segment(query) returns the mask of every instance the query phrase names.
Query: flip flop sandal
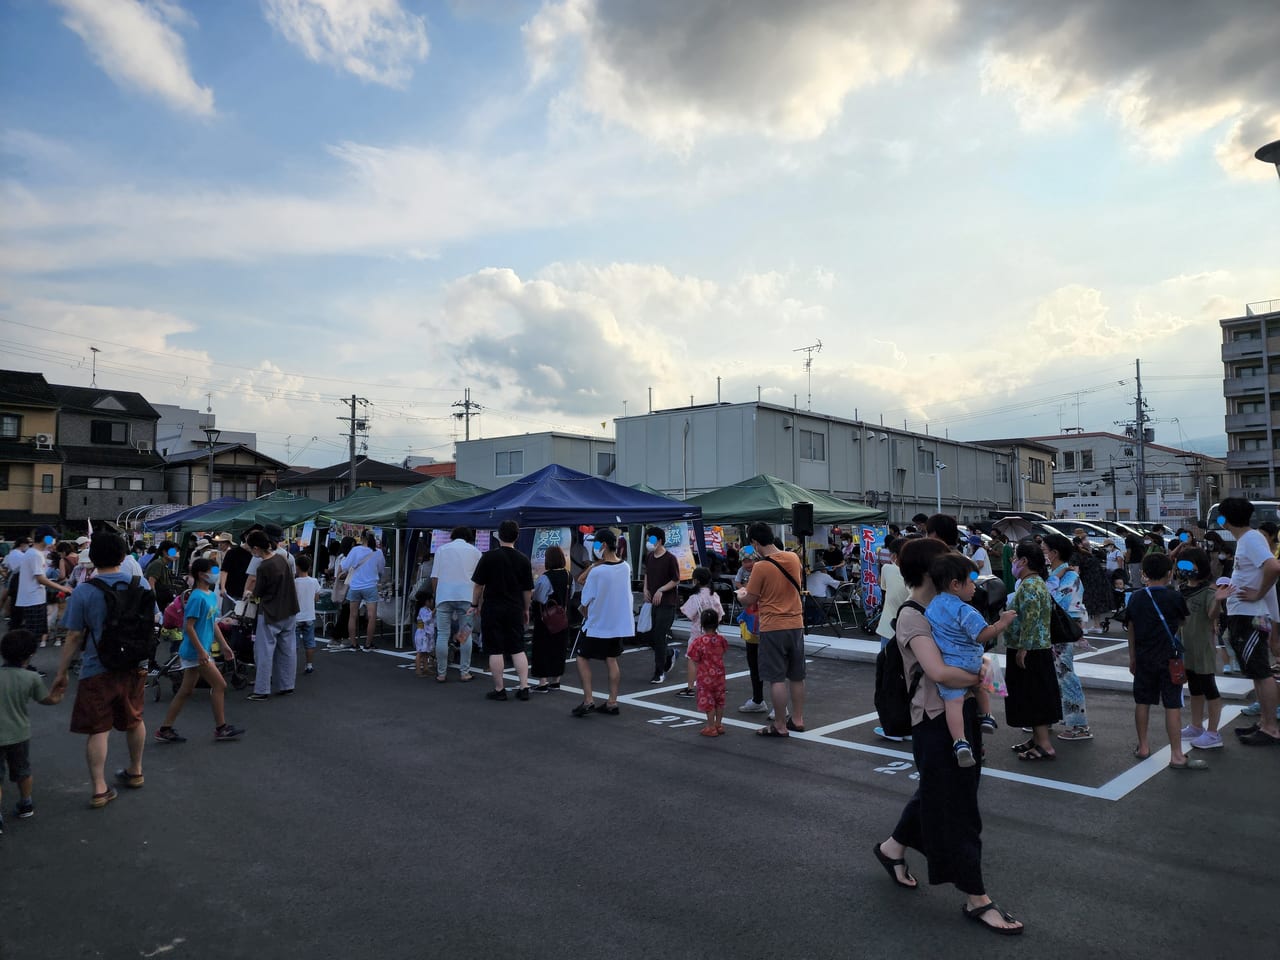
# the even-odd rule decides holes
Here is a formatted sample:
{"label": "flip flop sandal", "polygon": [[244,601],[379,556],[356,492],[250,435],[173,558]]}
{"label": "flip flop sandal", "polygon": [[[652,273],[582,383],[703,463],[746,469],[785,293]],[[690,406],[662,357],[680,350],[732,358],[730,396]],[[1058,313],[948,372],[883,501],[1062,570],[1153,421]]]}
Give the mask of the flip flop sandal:
{"label": "flip flop sandal", "polygon": [[[878,843],[873,845],[872,852],[876,859],[884,868],[896,885],[904,889],[913,890],[918,889],[918,883],[907,868],[905,859],[893,859],[884,854]],[[899,866],[903,866],[906,878],[912,882],[908,883],[898,877],[895,869]]]}
{"label": "flip flop sandal", "polygon": [[1033,737],[1021,743],[1010,746],[1010,750],[1016,753],[1023,753],[1037,745]]}
{"label": "flip flop sandal", "polygon": [[992,902],[985,905],[971,909],[962,904],[962,912],[966,918],[981,924],[985,928],[998,935],[1011,936],[1023,934],[1024,927],[1003,928],[990,925],[982,919],[985,914],[993,910],[1007,923],[1018,922],[1015,917],[1002,910],[996,903]]}
{"label": "flip flop sandal", "polygon": [[772,725],[768,725],[757,730],[755,735],[766,738],[789,738],[789,734],[780,732]]}
{"label": "flip flop sandal", "polygon": [[1170,763],[1167,767],[1171,770],[1189,770],[1204,771],[1209,769],[1209,765],[1205,761],[1194,758],[1189,758],[1182,764],[1178,764]]}
{"label": "flip flop sandal", "polygon": [[700,735],[706,737],[716,737],[720,735],[715,728],[705,728],[700,731]]}
{"label": "flip flop sandal", "polygon": [[98,794],[94,794],[91,798],[90,807],[96,809],[104,807],[117,798],[118,794],[114,788],[109,787],[104,793]]}
{"label": "flip flop sandal", "polygon": [[1032,746],[1031,748],[1018,754],[1019,761],[1037,761],[1044,760],[1051,761],[1056,759],[1056,754],[1045,752],[1037,746]]}
{"label": "flip flop sandal", "polygon": [[1149,759],[1150,753],[1144,754],[1139,751],[1136,747],[1132,752],[1133,757],[1138,760],[1144,760]]}
{"label": "flip flop sandal", "polygon": [[796,725],[789,716],[786,722],[786,726],[789,731],[801,733],[805,731],[805,727],[803,726]]}

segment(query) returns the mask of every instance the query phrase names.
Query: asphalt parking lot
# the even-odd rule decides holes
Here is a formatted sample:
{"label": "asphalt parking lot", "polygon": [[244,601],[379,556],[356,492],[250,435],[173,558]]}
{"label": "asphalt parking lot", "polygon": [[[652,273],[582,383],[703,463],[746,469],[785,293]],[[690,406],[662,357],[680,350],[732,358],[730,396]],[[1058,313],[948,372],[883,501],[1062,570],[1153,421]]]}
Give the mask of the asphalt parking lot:
{"label": "asphalt parking lot", "polygon": [[[315,675],[299,678],[297,696],[259,704],[231,695],[228,716],[249,730],[240,743],[213,744],[206,694],[195,696],[178,724],[189,743],[147,746],[144,789],[125,792],[105,810],[89,810],[81,740],[65,732],[70,705],[33,708],[37,815],[21,823],[8,816],[1,848],[3,958],[158,957],[756,957],[937,956],[957,949],[998,956],[1074,957],[1086,952],[1133,956],[1256,954],[1273,940],[1264,901],[1275,887],[1280,752],[1228,746],[1209,755],[1210,772],[1133,774],[1131,705],[1123,693],[1089,692],[1095,741],[1063,745],[1054,764],[1021,764],[1004,747],[1022,737],[1002,728],[988,743],[989,774],[983,781],[984,863],[990,894],[1028,925],[1024,938],[998,938],[959,917],[960,894],[950,887],[897,890],[870,856],[870,845],[887,835],[914,786],[908,752],[871,734],[871,666],[822,660],[811,663],[806,737],[785,743],[752,737],[753,718],[734,713],[727,737],[702,739],[694,703],[649,685],[646,652],[626,654],[621,715],[570,718],[577,697],[569,691],[495,704],[482,698],[489,679],[441,685],[416,676],[391,654],[321,653]],[[1112,800],[1090,792],[1127,775],[1135,782]],[[731,709],[750,692],[744,675],[728,682]],[[146,710],[153,730],[168,704],[168,694]],[[115,738],[108,769],[125,761],[123,737]],[[729,674],[746,670],[742,652],[729,651]],[[58,651],[49,648],[36,661],[51,670]],[[908,858],[922,878],[926,865],[918,854]]]}

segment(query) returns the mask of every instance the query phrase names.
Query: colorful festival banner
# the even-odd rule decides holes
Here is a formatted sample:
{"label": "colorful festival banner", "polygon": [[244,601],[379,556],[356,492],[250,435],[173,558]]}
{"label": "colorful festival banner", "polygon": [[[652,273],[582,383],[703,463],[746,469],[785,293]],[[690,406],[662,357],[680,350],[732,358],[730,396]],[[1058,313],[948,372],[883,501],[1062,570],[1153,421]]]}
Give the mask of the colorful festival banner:
{"label": "colorful festival banner", "polygon": [[859,531],[860,550],[859,555],[862,603],[864,611],[871,611],[881,606],[883,601],[883,595],[880,580],[880,572],[881,556],[887,536],[887,524],[874,526],[860,526]]}
{"label": "colorful festival banner", "polygon": [[545,558],[547,550],[553,546],[559,547],[564,553],[567,562],[572,542],[572,534],[570,528],[566,527],[558,528],[535,528],[531,560],[535,580],[545,572]]}

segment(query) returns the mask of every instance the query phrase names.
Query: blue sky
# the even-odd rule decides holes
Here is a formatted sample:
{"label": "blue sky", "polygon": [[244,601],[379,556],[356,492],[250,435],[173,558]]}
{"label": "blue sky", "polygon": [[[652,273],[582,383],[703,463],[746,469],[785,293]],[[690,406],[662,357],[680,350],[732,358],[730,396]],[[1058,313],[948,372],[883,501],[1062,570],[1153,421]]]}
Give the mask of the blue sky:
{"label": "blue sky", "polygon": [[973,437],[1053,433],[1062,425],[1104,430],[1131,413],[1133,358],[1142,356],[1161,442],[1222,434],[1218,318],[1242,314],[1245,302],[1280,297],[1280,188],[1251,150],[1280,134],[1280,21],[1262,0],[1201,4],[944,0],[651,1],[269,0],[206,4],[168,0],[9,0],[0,16],[0,342],[7,365],[87,384],[89,346],[100,347],[98,384],[141,391],[155,402],[213,407],[223,427],[256,430],[266,453],[317,466],[341,458],[338,396],[369,397],[373,457],[451,456],[453,403],[471,386],[484,436],[560,427],[601,433],[600,421],[642,410],[650,385],[658,407],[713,400],[719,375],[724,399],[788,402],[808,389],[798,348],[823,341],[814,363],[813,409]]}

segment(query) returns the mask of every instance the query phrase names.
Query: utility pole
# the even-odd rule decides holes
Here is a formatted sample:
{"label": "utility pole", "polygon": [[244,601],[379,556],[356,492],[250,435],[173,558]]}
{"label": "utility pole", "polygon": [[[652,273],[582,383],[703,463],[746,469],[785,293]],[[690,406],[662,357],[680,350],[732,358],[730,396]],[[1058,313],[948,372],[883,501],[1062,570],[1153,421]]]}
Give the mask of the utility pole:
{"label": "utility pole", "polygon": [[1136,380],[1135,420],[1136,430],[1137,454],[1136,484],[1138,520],[1143,521],[1148,520],[1145,484],[1146,475],[1145,466],[1146,418],[1145,407],[1142,396],[1141,370],[1140,359],[1135,359]]}
{"label": "utility pole", "polygon": [[464,395],[464,400],[452,403],[453,407],[461,408],[460,412],[453,414],[453,418],[465,420],[465,440],[470,441],[470,423],[471,417],[477,415],[481,408],[478,403],[471,400],[470,388],[465,388]]}
{"label": "utility pole", "polygon": [[345,417],[338,417],[339,420],[347,421],[349,425],[349,492],[354,491],[357,485],[356,435],[358,429],[362,431],[366,428],[366,420],[357,417],[356,410],[356,403],[368,404],[367,399],[353,395],[349,398],[350,410],[350,415]]}

